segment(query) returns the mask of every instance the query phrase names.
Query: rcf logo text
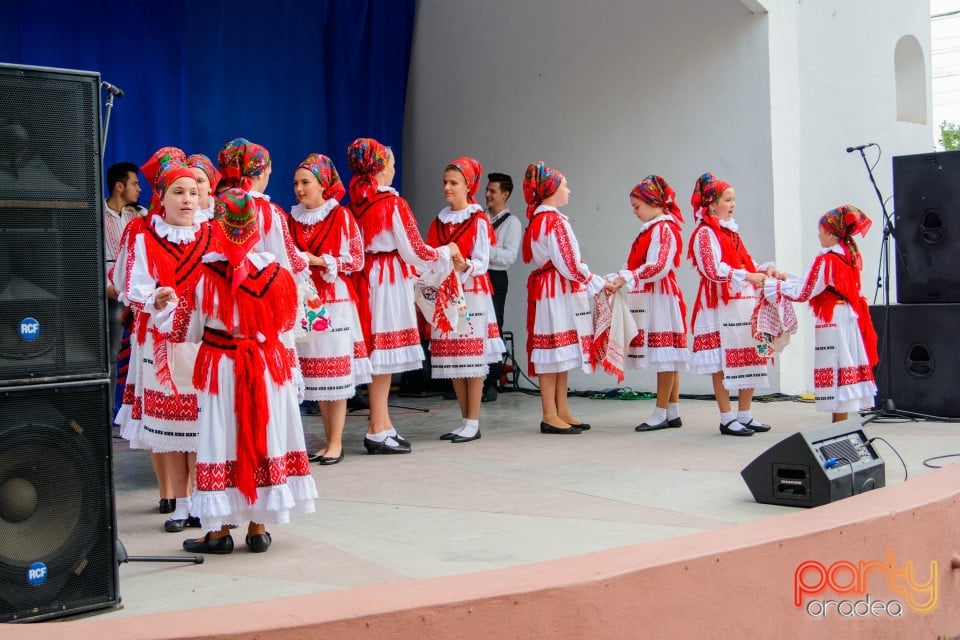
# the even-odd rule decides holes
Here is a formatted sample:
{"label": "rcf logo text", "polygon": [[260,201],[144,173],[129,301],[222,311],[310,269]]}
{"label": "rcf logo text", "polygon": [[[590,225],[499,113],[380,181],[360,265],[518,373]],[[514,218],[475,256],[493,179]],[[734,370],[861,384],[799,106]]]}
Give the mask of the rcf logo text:
{"label": "rcf logo text", "polygon": [[[794,603],[797,608],[805,608],[809,615],[819,617],[838,615],[845,617],[878,617],[883,616],[902,617],[905,607],[918,613],[929,613],[936,607],[939,595],[938,590],[937,561],[929,561],[929,574],[918,576],[911,559],[903,562],[903,566],[898,566],[894,550],[888,548],[885,560],[861,560],[857,562],[842,560],[827,565],[815,560],[808,560],[797,566],[794,578]],[[873,595],[892,591],[895,598],[884,600]],[[830,594],[839,594],[842,598],[830,600]]]}

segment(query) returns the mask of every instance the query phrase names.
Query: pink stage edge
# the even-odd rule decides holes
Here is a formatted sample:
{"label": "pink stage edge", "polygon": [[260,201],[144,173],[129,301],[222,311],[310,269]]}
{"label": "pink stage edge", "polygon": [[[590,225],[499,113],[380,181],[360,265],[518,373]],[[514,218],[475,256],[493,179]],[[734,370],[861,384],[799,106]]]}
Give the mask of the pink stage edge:
{"label": "pink stage edge", "polygon": [[300,638],[348,639],[425,638],[437,639],[542,638],[579,640],[585,638],[772,638],[776,637],[915,638],[960,636],[960,570],[952,567],[960,564],[960,465],[953,465],[912,480],[810,510],[796,510],[777,517],[695,535],[619,548],[570,558],[480,573],[373,586],[253,603],[116,619],[89,619],[15,626],[17,640],[49,637],[51,632],[74,639],[131,638],[279,639]]}

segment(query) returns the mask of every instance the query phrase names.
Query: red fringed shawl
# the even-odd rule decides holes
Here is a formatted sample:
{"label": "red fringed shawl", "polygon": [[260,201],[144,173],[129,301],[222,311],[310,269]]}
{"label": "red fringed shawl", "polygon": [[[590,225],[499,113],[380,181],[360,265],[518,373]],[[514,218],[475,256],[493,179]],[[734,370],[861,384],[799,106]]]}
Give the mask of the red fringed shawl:
{"label": "red fringed shawl", "polygon": [[[691,236],[688,257],[696,268],[695,243],[696,237],[703,225],[714,231],[721,248],[720,260],[735,269],[743,268],[750,272],[756,272],[756,267],[738,233],[725,228],[721,227],[715,216],[705,215]],[[702,277],[698,297],[705,291],[706,306],[712,309],[718,307],[718,286]],[[723,302],[727,303],[731,298],[729,283],[724,282],[719,287]],[[695,316],[693,321],[695,325]]]}
{"label": "red fringed shawl", "polygon": [[[483,221],[480,216],[486,217],[482,211],[475,211],[466,221],[451,224],[441,222],[439,217],[434,219],[429,228],[426,241],[430,246],[439,247],[455,242],[464,258],[470,257],[474,248],[479,228]],[[474,278],[474,291],[478,293],[493,293],[488,273],[482,275]],[[496,238],[491,225],[485,225],[491,246],[496,243]]]}
{"label": "red fringed shawl", "polygon": [[[677,246],[673,261],[673,268],[659,282],[661,293],[674,295],[678,299],[681,313],[684,323],[684,332],[686,332],[686,307],[681,290],[677,282],[675,269],[680,266],[683,242],[680,225],[676,221],[669,219],[649,228],[644,232],[638,235],[631,248],[626,265],[628,270],[635,271],[648,262],[647,255],[652,241],[653,233],[671,233]],[[653,293],[655,283],[649,282],[644,284],[640,291]]]}
{"label": "red fringed shawl", "polygon": [[[280,340],[280,334],[294,327],[298,301],[295,281],[289,273],[274,262],[259,271],[253,269],[235,292],[230,285],[225,261],[205,264],[202,271],[202,311],[204,315],[217,318],[228,328],[225,332],[207,328],[194,370],[193,384],[199,390],[214,394],[219,393],[218,367],[221,358],[226,355],[234,360],[235,393],[234,406],[237,428],[237,488],[252,505],[256,499],[256,470],[267,458],[266,429],[269,419],[265,371],[278,387],[291,380],[291,363],[286,349]],[[258,333],[267,338],[262,342],[257,339]]]}
{"label": "red fringed shawl", "polygon": [[538,240],[542,235],[551,233],[555,225],[561,221],[561,214],[554,210],[543,210],[532,217],[528,226],[524,234],[522,246],[522,256],[525,263],[531,262],[533,258],[532,253],[532,244]]}
{"label": "red fringed shawl", "polygon": [[361,230],[365,243],[369,243],[374,237],[385,231],[391,231],[393,226],[393,209],[398,208],[402,219],[414,219],[413,213],[404,199],[389,191],[382,191],[376,193],[370,198],[357,203],[351,203],[351,209]]}
{"label": "red fringed shawl", "polygon": [[857,320],[870,366],[878,364],[877,335],[872,323],[868,302],[861,294],[860,271],[848,260],[852,259],[830,252],[818,256],[812,268],[814,272],[820,268],[820,263],[823,263],[825,281],[831,284],[829,288],[810,299],[809,303],[815,316],[823,322],[831,322],[838,299],[844,300],[858,316]]}

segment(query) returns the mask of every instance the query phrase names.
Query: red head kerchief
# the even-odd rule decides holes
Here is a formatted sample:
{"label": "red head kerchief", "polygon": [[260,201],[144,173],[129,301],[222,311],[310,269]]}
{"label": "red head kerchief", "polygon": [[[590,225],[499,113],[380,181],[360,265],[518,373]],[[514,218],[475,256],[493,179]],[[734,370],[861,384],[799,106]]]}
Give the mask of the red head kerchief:
{"label": "red head kerchief", "polygon": [[257,209],[254,198],[240,188],[230,188],[218,196],[215,203],[215,216],[212,226],[213,235],[231,268],[229,270],[232,289],[236,290],[250,272],[250,264],[247,257],[261,237]]}
{"label": "red head kerchief", "polygon": [[219,152],[218,161],[225,182],[228,187],[239,187],[248,192],[252,183],[251,177],[259,176],[270,163],[270,156],[266,149],[262,146],[243,138],[236,138],[227,143]]}
{"label": "red head kerchief", "polygon": [[[215,192],[221,176],[217,169],[210,158],[203,154],[192,154],[185,160],[189,166],[201,169],[206,175],[211,186],[211,191]],[[200,203],[205,207],[207,203]]]}
{"label": "red head kerchief", "polygon": [[182,150],[175,147],[169,146],[158,149],[140,168],[152,190],[151,200],[148,207],[148,215],[156,215],[160,210],[161,193],[157,186],[157,180],[162,167],[166,164],[174,160],[185,162],[186,156]]}
{"label": "red head kerchief", "polygon": [[852,235],[859,234],[864,237],[873,224],[862,210],[850,204],[846,204],[827,212],[820,218],[819,225],[833,235],[839,238],[851,261],[858,269],[862,269],[862,258]]}
{"label": "red head kerchief", "polygon": [[474,159],[469,157],[459,157],[451,162],[448,167],[456,168],[464,176],[467,186],[467,202],[470,204],[476,204],[475,196],[478,190],[482,173],[482,167],[480,163]]}
{"label": "red head kerchief", "polygon": [[329,157],[321,154],[313,153],[304,160],[298,167],[308,170],[317,178],[323,190],[321,195],[325,200],[333,199],[338,201],[342,199],[346,192],[344,186],[332,161]]}
{"label": "red head kerchief", "polygon": [[731,187],[729,183],[719,180],[708,172],[701,175],[697,181],[691,199],[691,204],[694,211],[695,219],[700,219],[702,215],[709,213],[709,205],[717,201],[725,190]]}
{"label": "red head kerchief", "polygon": [[347,147],[347,155],[348,165],[354,175],[351,179],[349,187],[351,204],[360,204],[375,194],[379,185],[373,176],[385,168],[389,160],[391,151],[378,141],[372,138],[358,138]]}
{"label": "red head kerchief", "polygon": [[541,160],[529,165],[525,173],[522,186],[525,200],[527,204],[527,218],[531,219],[536,208],[547,198],[555,193],[559,187],[564,177],[561,173],[545,165]]}
{"label": "red head kerchief", "polygon": [[657,175],[649,175],[633,188],[628,196],[645,202],[650,205],[663,208],[665,212],[674,217],[679,224],[684,222],[681,211],[675,200],[676,193],[663,178]]}

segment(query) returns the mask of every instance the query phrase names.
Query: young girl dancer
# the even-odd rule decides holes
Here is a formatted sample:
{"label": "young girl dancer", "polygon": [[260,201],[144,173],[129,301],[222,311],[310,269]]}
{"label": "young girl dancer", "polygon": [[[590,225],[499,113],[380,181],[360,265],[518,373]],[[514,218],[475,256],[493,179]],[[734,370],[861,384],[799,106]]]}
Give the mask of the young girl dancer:
{"label": "young girl dancer", "polygon": [[524,235],[522,248],[524,262],[533,262],[537,267],[528,277],[527,350],[530,376],[539,376],[542,409],[541,434],[578,434],[590,428],[589,424],[581,422],[570,414],[567,396],[568,371],[579,366],[589,373],[594,369],[590,358],[593,330],[590,296],[603,289],[615,293],[620,287],[591,272],[581,259],[578,243],[567,218],[557,208],[568,204],[570,191],[565,177],[542,162],[529,164],[524,177],[523,188],[529,224]]}
{"label": "young girl dancer", "polygon": [[454,160],[446,167],[443,178],[443,192],[449,206],[443,209],[430,226],[427,243],[435,248],[455,242],[463,258],[455,260],[455,268],[459,273],[464,292],[469,320],[469,332],[460,334],[432,332],[430,345],[432,374],[433,378],[452,379],[462,416],[462,425],[440,437],[457,444],[480,439],[479,416],[484,380],[489,370],[489,363],[500,361],[505,347],[499,333],[492,301],[492,288],[488,272],[490,247],[496,241],[489,220],[475,199],[482,173],[481,164],[472,158],[462,157]]}
{"label": "young girl dancer", "polygon": [[816,410],[831,413],[833,422],[846,420],[849,413],[870,407],[877,392],[872,371],[878,360],[876,347],[877,337],[872,323],[867,300],[861,294],[862,258],[853,237],[856,233],[865,236],[872,223],[860,209],[848,204],[829,211],[819,219],[818,234],[821,250],[802,277],[788,276],[785,282],[768,278],[765,284],[765,296],[774,303],[780,295],[791,301],[809,302],[816,319],[814,377]]}
{"label": "young girl dancer", "polygon": [[137,219],[128,226],[115,277],[123,300],[135,310],[132,338],[131,374],[121,414],[123,418],[121,435],[130,441],[130,447],[151,450],[161,498],[174,511],[164,526],[167,531],[176,532],[199,524],[190,517],[190,493],[196,456],[198,408],[196,391],[188,384],[174,388],[167,357],[169,343],[157,327],[173,309],[166,310],[165,291],[170,289],[186,303],[191,299],[189,293],[199,273],[201,258],[210,248],[211,240],[208,226],[193,221],[198,204],[198,187],[192,171],[183,161],[179,149],[162,149],[141,168],[155,189],[156,199],[147,219]]}
{"label": "young girl dancer", "polygon": [[[326,156],[314,153],[307,157],[296,170],[293,185],[298,204],[291,208],[289,226],[295,246],[312,256],[318,256],[317,265],[311,268],[311,277],[325,312],[322,318],[306,317],[308,335],[296,343],[305,385],[304,398],[309,401],[319,401],[326,438],[326,446],[309,458],[324,466],[339,463],[343,458],[342,436],[347,412],[347,399],[354,395],[356,385],[371,382],[371,370],[357,309],[358,297],[348,275],[363,268],[364,258],[360,231],[350,211],[338,204],[345,190],[333,162]],[[328,323],[329,329],[319,326]]]}
{"label": "young girl dancer", "polygon": [[[246,546],[253,552],[265,552],[273,542],[265,524],[285,524],[293,513],[313,513],[317,494],[309,468],[296,392],[293,385],[289,357],[280,335],[291,330],[296,320],[297,290],[293,277],[268,254],[254,251],[260,235],[256,202],[247,192],[229,188],[216,201],[212,233],[217,243],[216,250],[205,256],[191,304],[177,309],[172,326],[186,325],[184,341],[202,343],[193,373],[193,383],[199,393],[200,410],[196,481],[192,510],[208,533],[202,538],[185,540],[182,547],[189,552],[227,554],[234,550],[230,527],[247,522]],[[172,301],[177,299],[171,290],[167,292]]]}
{"label": "young girl dancer", "polygon": [[631,369],[649,369],[657,372],[657,399],[652,415],[634,429],[639,432],[681,427],[682,423],[679,413],[679,372],[687,370],[689,355],[686,338],[686,308],[682,293],[677,283],[675,270],[679,265],[682,252],[681,226],[683,218],[675,199],[675,192],[661,176],[649,175],[634,187],[628,196],[634,213],[643,224],[639,234],[631,247],[625,269],[619,272],[615,281],[628,287],[628,304],[641,333],[627,348],[626,366]]}
{"label": "young girl dancer", "polygon": [[389,389],[392,374],[420,368],[424,358],[415,311],[414,284],[415,272],[438,260],[447,262],[460,256],[456,242],[436,249],[424,243],[409,205],[391,186],[395,173],[395,160],[392,152],[374,138],[359,138],[349,145],[347,153],[349,167],[354,174],[349,186],[350,206],[362,233],[366,256],[362,275],[356,279],[361,303],[361,319],[364,323],[373,374],[369,387],[370,415],[364,445],[369,454],[410,454],[410,444],[397,433],[389,417],[388,406]]}
{"label": "young girl dancer", "polygon": [[[720,414],[720,433],[733,436],[751,436],[756,432],[770,431],[770,427],[752,418],[751,403],[755,387],[768,387],[767,372],[768,359],[757,354],[750,328],[750,321],[756,298],[756,286],[762,286],[766,275],[778,276],[771,263],[756,266],[737,231],[738,227],[732,216],[736,207],[734,188],[728,183],[718,180],[711,173],[704,173],[697,181],[690,201],[699,222],[691,237],[688,255],[699,273],[701,280],[693,313],[694,344],[690,365],[692,372],[711,375]],[[730,391],[738,393],[738,414],[731,410]]]}

